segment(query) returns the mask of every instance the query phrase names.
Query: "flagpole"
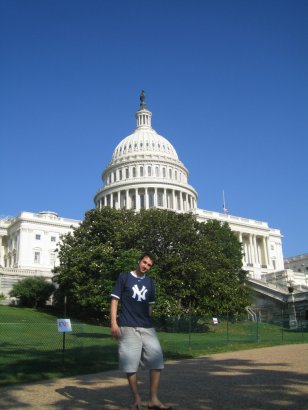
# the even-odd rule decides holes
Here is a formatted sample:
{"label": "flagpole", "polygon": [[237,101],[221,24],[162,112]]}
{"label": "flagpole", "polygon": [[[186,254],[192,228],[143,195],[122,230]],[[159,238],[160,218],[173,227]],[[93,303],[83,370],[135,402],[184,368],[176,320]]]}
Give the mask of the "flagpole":
{"label": "flagpole", "polygon": [[223,209],[224,213],[228,213],[228,209],[226,207],[225,197],[224,190],[222,191],[223,195]]}

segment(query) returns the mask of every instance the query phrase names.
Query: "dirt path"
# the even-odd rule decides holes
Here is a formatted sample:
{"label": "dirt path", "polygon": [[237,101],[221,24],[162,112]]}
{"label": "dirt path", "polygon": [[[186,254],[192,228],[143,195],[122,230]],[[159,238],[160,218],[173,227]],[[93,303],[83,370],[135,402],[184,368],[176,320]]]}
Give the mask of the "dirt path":
{"label": "dirt path", "polygon": [[[179,410],[187,410],[191,409],[200,410],[243,410],[290,410],[308,410],[308,344],[282,346],[211,355],[196,359],[167,362],[162,377],[160,392],[161,399]],[[18,385],[0,388],[0,409],[32,409],[36,410],[53,409],[91,409],[121,410],[130,408],[131,399],[126,380],[117,370],[98,374],[59,379],[24,385]],[[147,373],[140,372],[140,389],[146,401],[148,386]]]}

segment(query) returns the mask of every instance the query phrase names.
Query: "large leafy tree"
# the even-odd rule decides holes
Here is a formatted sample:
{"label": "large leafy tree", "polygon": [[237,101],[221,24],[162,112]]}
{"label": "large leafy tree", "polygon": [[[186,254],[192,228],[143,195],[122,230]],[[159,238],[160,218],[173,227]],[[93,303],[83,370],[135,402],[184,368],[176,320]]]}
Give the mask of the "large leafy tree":
{"label": "large leafy tree", "polygon": [[193,312],[200,314],[222,314],[228,310],[231,314],[242,310],[248,303],[248,294],[245,284],[246,275],[242,269],[242,254],[241,245],[228,225],[212,220],[206,223],[198,222],[193,214],[177,214],[171,211],[150,210],[141,212],[138,217],[140,221],[141,233],[139,238],[138,247],[145,247],[158,255],[158,269],[153,273],[159,290],[158,295],[158,305],[154,310],[161,316],[168,314],[172,315]]}
{"label": "large leafy tree", "polygon": [[84,310],[90,310],[91,314],[98,316],[103,309],[103,316],[108,315],[110,290],[117,276],[121,271],[130,269],[135,265],[138,252],[134,247],[133,239],[136,235],[135,215],[132,211],[118,210],[107,207],[102,210],[95,209],[86,213],[84,221],[69,234],[65,236],[59,251],[60,266],[55,269],[55,280],[59,286],[56,298],[61,299],[64,295],[68,297],[70,308],[78,307]]}
{"label": "large leafy tree", "polygon": [[69,296],[70,301],[84,309],[90,309],[95,316],[103,309],[104,317],[108,316],[109,308],[109,297],[112,286],[121,271],[134,269],[140,252],[146,250],[153,252],[157,257],[157,262],[151,272],[157,286],[157,302],[154,314],[161,317],[166,316],[181,315],[192,311],[199,314],[219,314],[227,311],[234,313],[243,309],[247,304],[247,291],[245,287],[245,273],[241,270],[242,258],[241,246],[227,224],[222,224],[215,220],[204,223],[198,222],[193,214],[179,214],[171,211],[154,209],[142,211],[138,214],[127,210],[117,210],[106,207],[100,210],[96,209],[88,212],[83,222],[73,233],[66,236],[59,251],[60,265],[56,270],[56,279],[60,286],[60,292]]}

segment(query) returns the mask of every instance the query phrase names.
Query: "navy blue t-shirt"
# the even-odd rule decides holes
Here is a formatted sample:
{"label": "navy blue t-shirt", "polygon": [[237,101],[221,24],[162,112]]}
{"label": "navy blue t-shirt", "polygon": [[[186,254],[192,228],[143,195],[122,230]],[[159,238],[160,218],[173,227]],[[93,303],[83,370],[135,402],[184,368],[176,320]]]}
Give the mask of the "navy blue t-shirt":
{"label": "navy blue t-shirt", "polygon": [[111,297],[121,300],[121,309],[119,317],[119,326],[140,327],[148,328],[153,327],[152,320],[149,314],[149,305],[155,303],[155,290],[154,281],[146,275],[139,277],[131,272],[126,272],[120,274],[114,287],[111,294]]}

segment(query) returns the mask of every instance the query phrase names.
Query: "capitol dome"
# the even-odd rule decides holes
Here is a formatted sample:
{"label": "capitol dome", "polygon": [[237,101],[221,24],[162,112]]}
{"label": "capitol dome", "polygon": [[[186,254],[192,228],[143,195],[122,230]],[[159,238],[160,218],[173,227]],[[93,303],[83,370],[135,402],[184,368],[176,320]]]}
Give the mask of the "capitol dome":
{"label": "capitol dome", "polygon": [[123,139],[115,148],[110,162],[102,175],[104,185],[95,196],[94,200],[96,207],[109,206],[113,207],[139,210],[143,208],[147,209],[155,207],[174,210],[180,212],[185,212],[196,209],[197,192],[187,183],[188,172],[184,165],[179,159],[176,151],[172,144],[165,138],[157,133],[151,126],[152,113],[146,108],[144,92],[140,96],[140,108],[136,114],[137,127],[133,133]]}

